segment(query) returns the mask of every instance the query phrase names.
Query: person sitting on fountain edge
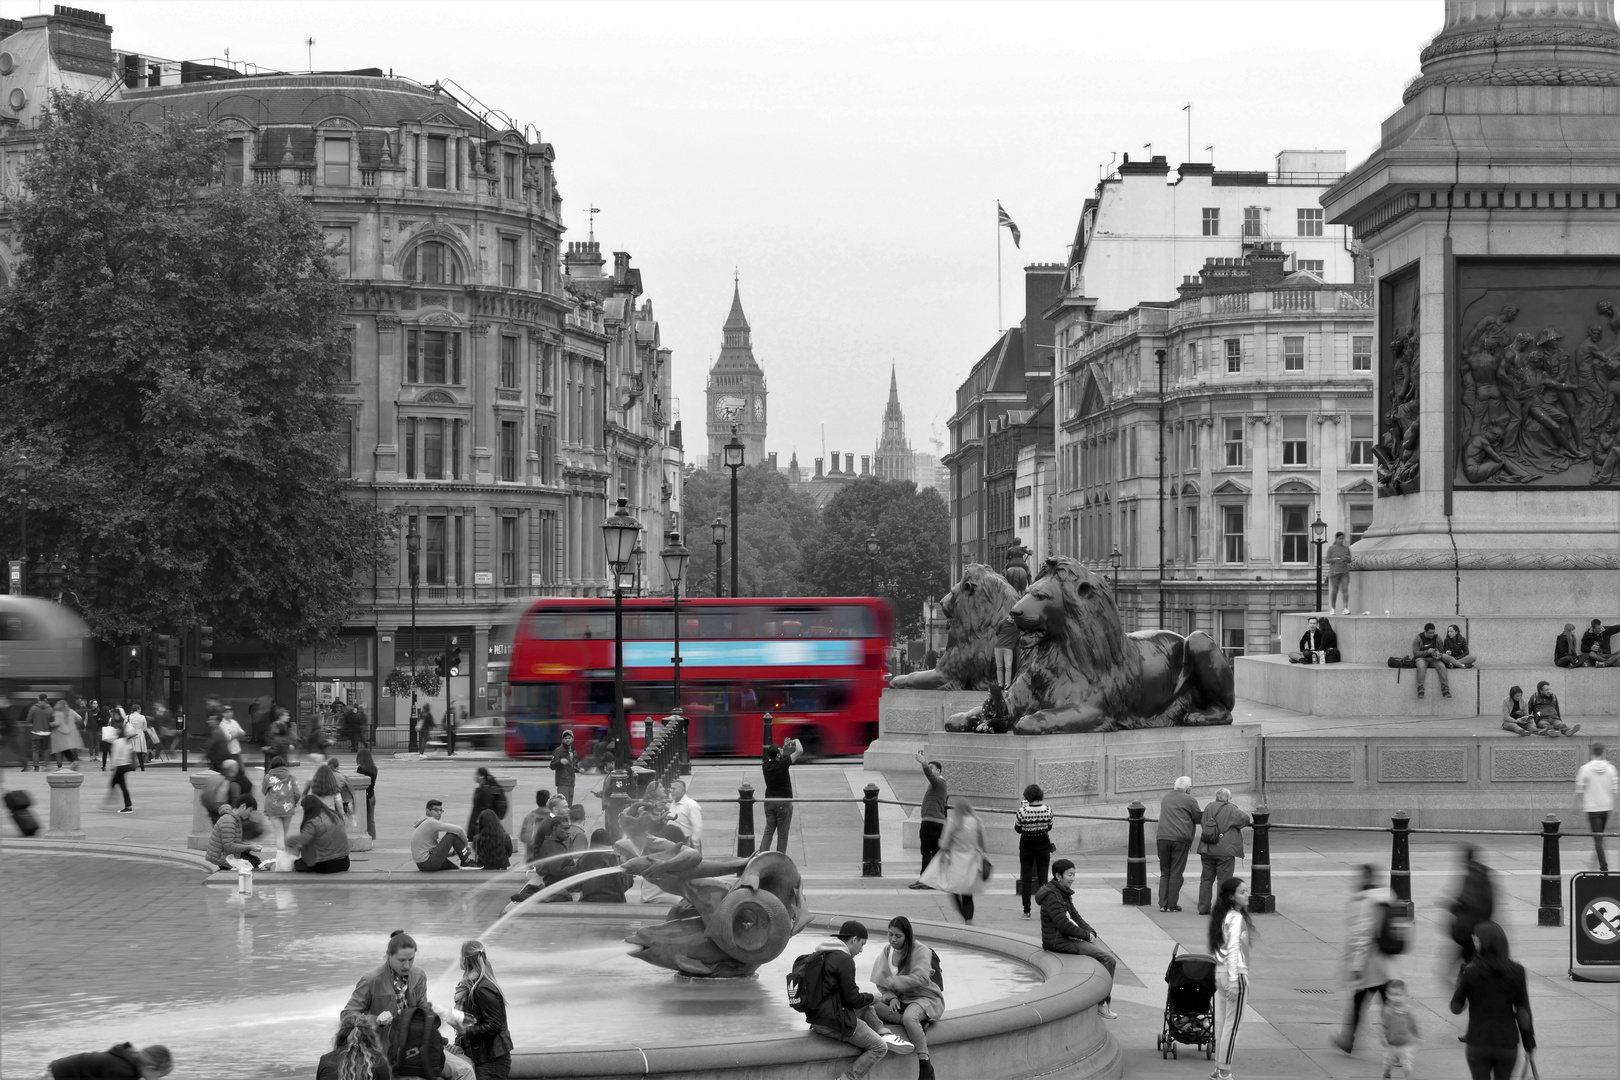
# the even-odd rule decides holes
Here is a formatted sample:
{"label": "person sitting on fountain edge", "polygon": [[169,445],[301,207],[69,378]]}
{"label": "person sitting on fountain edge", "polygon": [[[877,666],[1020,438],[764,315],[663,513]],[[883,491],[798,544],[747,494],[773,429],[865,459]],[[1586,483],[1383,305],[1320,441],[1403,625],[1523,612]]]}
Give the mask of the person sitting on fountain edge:
{"label": "person sitting on fountain edge", "polygon": [[[389,936],[384,964],[360,978],[340,1014],[340,1023],[351,1023],[356,1015],[363,1014],[373,1016],[381,1029],[384,1045],[392,1045],[389,1029],[408,1009],[428,1006],[426,974],[414,963],[418,946],[413,938],[402,930],[396,930]],[[439,1073],[441,1080],[475,1080],[475,1068],[466,1058],[449,1052],[443,1052],[444,1063]]]}
{"label": "person sitting on fountain edge", "polygon": [[703,847],[702,840],[703,824],[701,808],[698,803],[689,796],[686,781],[677,778],[668,785],[671,801],[669,809],[669,821],[679,828],[687,844],[701,852]]}
{"label": "person sitting on fountain edge", "polygon": [[[1091,957],[1101,963],[1112,979],[1117,967],[1116,957],[1096,944],[1096,931],[1078,914],[1073,901],[1073,888],[1077,873],[1073,863],[1067,859],[1059,859],[1052,866],[1052,878],[1037,891],[1035,899],[1041,910],[1042,946],[1044,951]],[[1099,1003],[1098,1012],[1103,1019],[1117,1019],[1117,1014],[1111,1010],[1111,993]]]}
{"label": "person sitting on fountain edge", "polygon": [[[443,805],[439,799],[429,799],[425,806],[425,816],[416,823],[411,840],[411,856],[419,871],[432,872],[450,869],[466,869],[473,862],[465,831],[460,826],[442,821]],[[448,861],[452,853],[459,859],[459,865]]]}
{"label": "person sitting on fountain edge", "polygon": [[835,936],[817,945],[815,952],[825,955],[821,966],[822,998],[815,1011],[807,1017],[810,1027],[819,1034],[848,1043],[862,1052],[837,1080],[864,1080],[875,1066],[891,1049],[904,1053],[912,1052],[912,1044],[886,1030],[874,1009],[875,995],[860,991],[856,982],[854,957],[861,953],[869,937],[863,923],[846,919]]}

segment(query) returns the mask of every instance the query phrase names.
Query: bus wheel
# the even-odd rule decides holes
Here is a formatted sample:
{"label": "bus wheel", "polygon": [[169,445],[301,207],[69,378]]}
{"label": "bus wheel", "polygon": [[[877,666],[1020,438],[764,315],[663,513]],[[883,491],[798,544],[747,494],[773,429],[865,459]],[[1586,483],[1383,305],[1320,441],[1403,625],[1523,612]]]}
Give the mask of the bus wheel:
{"label": "bus wheel", "polygon": [[710,923],[711,937],[724,952],[741,963],[757,967],[777,957],[786,946],[793,933],[792,921],[784,904],[778,897],[766,891],[738,888],[727,894],[722,900],[716,916]]}

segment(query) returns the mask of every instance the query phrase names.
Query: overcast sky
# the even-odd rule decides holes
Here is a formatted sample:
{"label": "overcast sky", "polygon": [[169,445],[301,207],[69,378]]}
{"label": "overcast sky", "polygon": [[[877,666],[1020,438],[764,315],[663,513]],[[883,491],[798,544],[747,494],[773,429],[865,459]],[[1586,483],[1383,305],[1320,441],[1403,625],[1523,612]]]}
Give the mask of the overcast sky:
{"label": "overcast sky", "polygon": [[[278,2],[75,0],[108,16],[116,47],[177,60],[221,55],[291,71],[309,67],[304,39],[313,35],[316,69],[381,67],[423,82],[450,80],[553,142],[569,240],[586,238],[590,203],[604,250],[630,251],[673,353],[689,454],[703,453],[704,383],[730,303],[734,265],[771,395],[768,448],[808,462],[825,448],[868,454],[875,443],[893,361],[912,444],[927,451],[931,424],[944,438],[957,384],[997,336],[995,203],[999,198],[1024,233],[1021,251],[1003,239],[1006,325],[1020,318],[1022,265],[1064,259],[1082,204],[1115,154],[1167,153],[1173,166],[1187,157],[1186,102],[1192,101],[1192,157],[1232,169],[1268,169],[1283,148],[1346,149],[1352,165],[1367,156],[1443,15],[1442,0],[1068,3],[790,3]],[[0,14],[15,17],[51,9],[35,0],[0,0]]]}

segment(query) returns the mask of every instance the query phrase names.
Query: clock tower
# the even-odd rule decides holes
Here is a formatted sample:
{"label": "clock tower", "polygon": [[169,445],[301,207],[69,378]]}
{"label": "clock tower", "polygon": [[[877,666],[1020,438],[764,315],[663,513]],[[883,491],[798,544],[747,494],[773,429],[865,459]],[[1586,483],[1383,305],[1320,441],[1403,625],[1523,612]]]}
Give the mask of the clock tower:
{"label": "clock tower", "polygon": [[744,461],[749,466],[764,463],[767,419],[767,392],[764,374],[752,352],[751,331],[740,300],[740,287],[734,278],[734,297],[723,331],[722,350],[710,371],[707,389],[707,421],[709,468],[714,471],[723,467],[724,445],[731,440],[732,426],[736,425],[739,441],[745,446]]}

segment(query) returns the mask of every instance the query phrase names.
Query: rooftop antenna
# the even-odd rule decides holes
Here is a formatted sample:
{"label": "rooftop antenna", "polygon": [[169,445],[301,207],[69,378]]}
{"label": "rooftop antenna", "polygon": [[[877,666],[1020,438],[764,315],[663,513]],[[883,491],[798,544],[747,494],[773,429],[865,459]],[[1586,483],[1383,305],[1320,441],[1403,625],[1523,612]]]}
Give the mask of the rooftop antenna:
{"label": "rooftop antenna", "polygon": [[1212,163],[1213,165],[1215,145],[1213,144],[1208,144],[1205,149],[1209,152],[1211,165]]}
{"label": "rooftop antenna", "polygon": [[1189,100],[1183,107],[1183,111],[1187,112],[1187,155],[1186,160],[1191,161],[1192,141],[1192,104]]}
{"label": "rooftop antenna", "polygon": [[1147,152],[1150,162],[1153,156],[1152,151],[1153,144],[1150,142],[1144,144],[1144,148]]}
{"label": "rooftop antenna", "polygon": [[588,205],[589,223],[589,240],[594,241],[594,217],[601,210],[593,205]]}
{"label": "rooftop antenna", "polygon": [[312,57],[314,44],[316,44],[316,39],[312,36],[308,36],[305,40],[307,50],[308,64],[308,70],[313,72],[313,61]]}

